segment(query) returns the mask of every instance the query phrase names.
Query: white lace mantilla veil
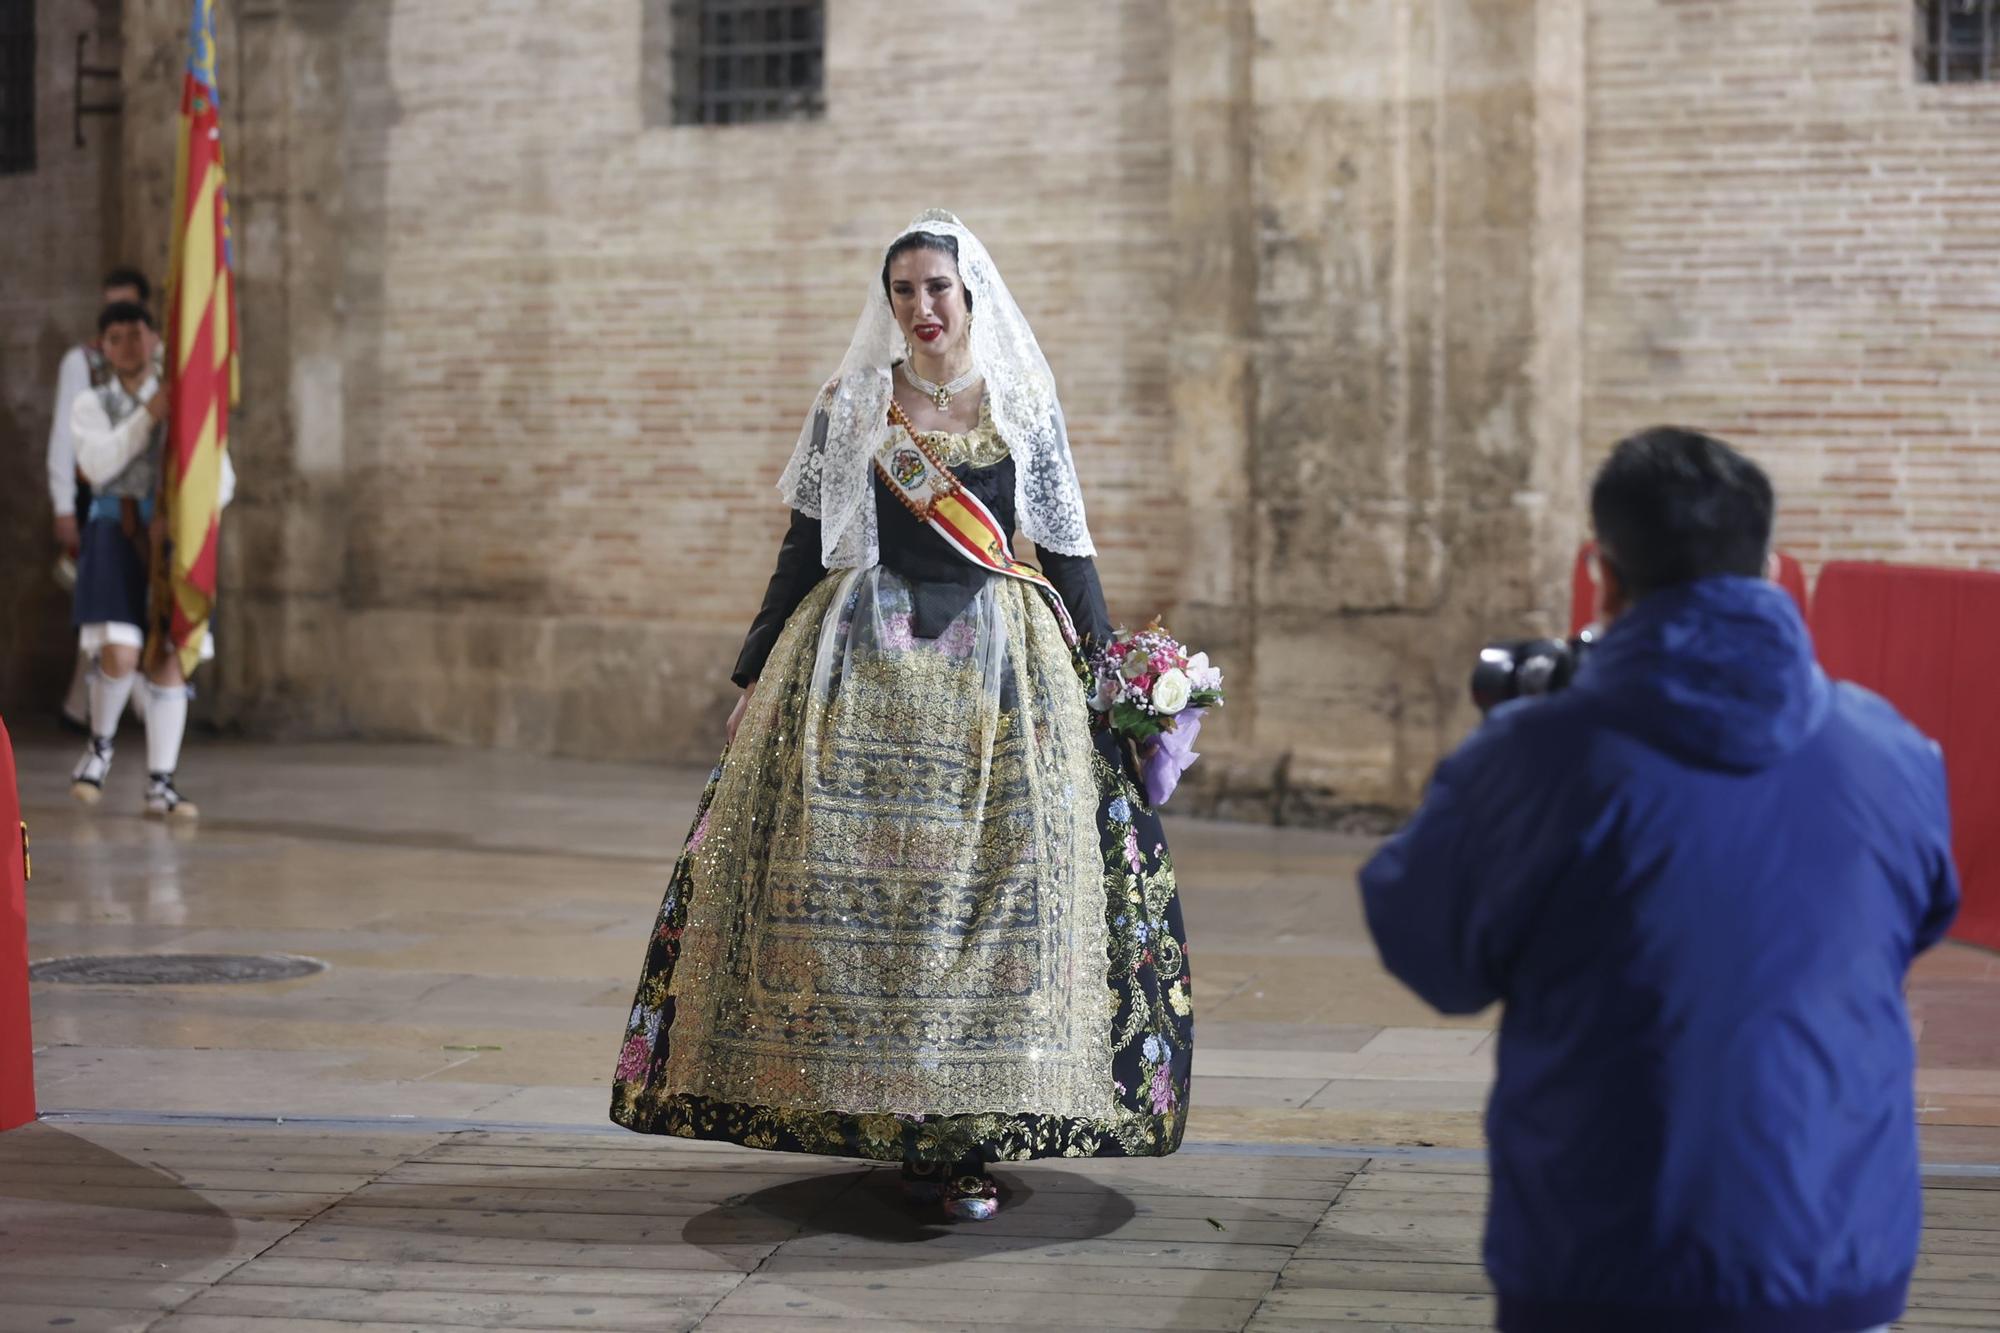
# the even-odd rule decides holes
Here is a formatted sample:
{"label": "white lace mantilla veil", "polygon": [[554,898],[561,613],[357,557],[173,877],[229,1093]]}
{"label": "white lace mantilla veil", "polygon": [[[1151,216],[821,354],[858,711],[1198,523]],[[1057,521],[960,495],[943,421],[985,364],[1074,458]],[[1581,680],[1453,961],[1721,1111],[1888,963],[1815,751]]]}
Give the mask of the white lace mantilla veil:
{"label": "white lace mantilla veil", "polygon": [[[1016,508],[1021,531],[1039,548],[1077,557],[1095,555],[1052,373],[1027,322],[982,244],[952,213],[934,209],[921,214],[897,238],[919,231],[956,240],[960,276],[972,299],[971,346],[973,366],[982,374],[990,413],[1016,464]],[[892,365],[902,357],[905,342],[880,281],[879,263],[871,273],[859,323],[835,379],[814,404],[778,486],[786,504],[822,523],[822,561],[827,568],[866,568],[879,562],[871,463],[884,438],[893,390]]]}

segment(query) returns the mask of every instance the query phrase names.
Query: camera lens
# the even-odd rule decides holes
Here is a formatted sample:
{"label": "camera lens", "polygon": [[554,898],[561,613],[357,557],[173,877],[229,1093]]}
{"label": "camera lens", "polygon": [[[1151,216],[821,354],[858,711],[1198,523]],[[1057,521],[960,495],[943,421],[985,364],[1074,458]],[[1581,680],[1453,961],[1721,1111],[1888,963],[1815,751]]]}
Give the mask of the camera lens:
{"label": "camera lens", "polygon": [[1545,653],[1537,653],[1523,660],[1516,671],[1516,693],[1523,696],[1547,694],[1553,687],[1560,664],[1558,659]]}
{"label": "camera lens", "polygon": [[1516,657],[1510,645],[1498,644],[1482,649],[1472,674],[1470,689],[1472,700],[1482,713],[1515,696]]}
{"label": "camera lens", "polygon": [[1544,695],[1563,689],[1573,676],[1581,654],[1593,640],[1587,635],[1574,642],[1548,638],[1494,642],[1482,649],[1472,674],[1470,691],[1473,702],[1483,713],[1511,699]]}

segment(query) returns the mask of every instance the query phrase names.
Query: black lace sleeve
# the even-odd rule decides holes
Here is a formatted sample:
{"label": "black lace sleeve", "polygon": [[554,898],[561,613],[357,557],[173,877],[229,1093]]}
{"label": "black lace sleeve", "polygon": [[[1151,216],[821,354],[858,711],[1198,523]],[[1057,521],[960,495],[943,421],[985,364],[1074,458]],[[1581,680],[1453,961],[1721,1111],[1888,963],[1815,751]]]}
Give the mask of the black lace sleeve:
{"label": "black lace sleeve", "polygon": [[775,570],[769,582],[764,601],[748,632],[731,678],[738,687],[749,687],[759,676],[787,620],[827,571],[821,562],[821,522],[793,510],[790,525],[781,544]]}
{"label": "black lace sleeve", "polygon": [[1110,637],[1112,627],[1099,576],[1093,558],[1070,556],[1052,551],[1038,550],[1043,571],[1062,598],[1079,635],[1102,643]]}

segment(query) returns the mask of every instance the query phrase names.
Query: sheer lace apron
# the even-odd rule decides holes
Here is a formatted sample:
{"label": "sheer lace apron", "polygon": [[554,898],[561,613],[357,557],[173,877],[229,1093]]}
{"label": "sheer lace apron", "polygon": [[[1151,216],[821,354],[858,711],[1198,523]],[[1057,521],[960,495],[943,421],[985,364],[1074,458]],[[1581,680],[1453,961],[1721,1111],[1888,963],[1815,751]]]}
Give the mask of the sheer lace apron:
{"label": "sheer lace apron", "polygon": [[1106,980],[1106,892],[1098,842],[1094,753],[1080,689],[1054,619],[1023,583],[991,578],[933,640],[913,635],[911,585],[878,566],[835,573],[809,595],[775,648],[694,841],[680,959],[670,982],[673,1041],[654,1093],[770,1107],[939,1116],[998,1111],[1087,1118],[1112,1113],[1111,1034],[1114,998]]}

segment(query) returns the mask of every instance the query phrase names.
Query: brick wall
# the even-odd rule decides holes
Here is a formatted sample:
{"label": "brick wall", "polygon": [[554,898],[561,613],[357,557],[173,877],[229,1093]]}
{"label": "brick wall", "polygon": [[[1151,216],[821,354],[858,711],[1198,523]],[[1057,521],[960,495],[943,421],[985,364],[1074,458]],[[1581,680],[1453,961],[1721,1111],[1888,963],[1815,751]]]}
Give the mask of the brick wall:
{"label": "brick wall", "polygon": [[539,3],[425,0],[351,10],[344,33],[344,444],[347,503],[348,720],[362,728],[549,747],[689,757],[715,749],[733,650],[760,598],[786,514],[773,488],[817,387],[837,365],[886,241],[923,206],[951,206],[983,237],[1037,330],[1060,381],[1115,613],[1142,619],[1175,597],[1172,567],[1145,554],[1184,502],[1166,458],[1166,32],[1149,0],[1075,7],[1061,0],[957,0],[926,6],[920,24],[892,0],[831,6],[825,120],[721,129],[660,127],[642,100],[643,5],[617,0],[568,5],[557,25]]}
{"label": "brick wall", "polygon": [[[0,177],[0,646],[0,708],[14,717],[54,710],[74,655],[67,601],[50,578],[54,559],[44,461],[59,361],[66,349],[94,330],[98,284],[115,248],[117,120],[93,117],[84,121],[85,147],[75,146],[72,110],[77,36],[89,33],[88,64],[116,63],[117,5],[88,0],[41,0],[37,5],[37,170]],[[90,98],[100,100],[113,89],[93,83]]]}
{"label": "brick wall", "polygon": [[[1145,461],[1161,423],[1165,134],[1156,72],[1164,47],[1144,2],[1080,7],[1058,2],[937,4],[915,25],[890,2],[835,5],[824,122],[725,129],[644,129],[636,4],[581,4],[553,29],[538,5],[429,1],[392,6],[394,41],[383,84],[353,88],[352,101],[392,100],[396,118],[357,130],[352,162],[381,188],[350,193],[354,240],[380,253],[352,315],[381,329],[376,373],[358,390],[371,425],[349,458],[357,480],[353,588],[361,606],[472,598],[565,615],[667,617],[694,628],[739,631],[760,590],[783,516],[772,488],[817,386],[837,364],[883,243],[922,205],[949,204],[986,238],[1058,370],[1098,525],[1111,539],[1115,586],[1138,607],[1167,591],[1116,552],[1134,506],[1169,498]],[[442,531],[447,541],[409,541],[410,533]],[[1058,139],[1042,133],[1049,122],[1076,127]]]}
{"label": "brick wall", "polygon": [[1909,0],[1713,0],[1592,0],[1589,33],[1586,441],[1593,454],[1628,430],[1665,419],[1708,428],[1738,443],[1769,466],[1780,489],[1780,543],[1812,562],[1847,557],[2000,568],[2000,99],[2000,84],[1941,87],[1915,81]]}
{"label": "brick wall", "polygon": [[[936,0],[920,16],[889,0],[832,4],[823,121],[718,129],[667,126],[643,0],[579,0],[560,15],[528,0],[226,0],[220,15],[245,335],[245,402],[232,448],[244,481],[226,527],[220,659],[203,706],[258,733],[430,737],[548,751],[688,759],[712,755],[731,692],[725,677],[785,519],[772,487],[816,387],[837,363],[885,240],[922,206],[953,206],[984,236],[1041,337],[1062,387],[1115,615],[1132,622],[1163,611],[1231,668],[1233,705],[1211,720],[1185,808],[1314,820],[1406,801],[1465,725],[1464,666],[1482,638],[1558,620],[1584,465],[1624,431],[1665,418],[1713,428],[1769,461],[1785,496],[1782,540],[1805,555],[1990,562],[1998,537],[1990,433],[2000,170],[1987,164],[1997,90],[1915,84],[1904,0],[1496,0],[1442,9],[1419,0]],[[81,323],[105,245],[45,201],[74,186],[47,164],[29,193],[0,180],[0,224],[27,221],[33,283],[6,288],[9,467],[64,340],[36,283],[73,290]],[[123,249],[152,262],[162,255],[184,7],[178,0],[124,0]],[[9,561],[0,590],[42,577]]]}
{"label": "brick wall", "polygon": [[[551,11],[527,0],[225,0],[218,13],[244,331],[244,404],[230,445],[243,482],[225,525],[218,659],[203,707],[258,734],[413,736],[576,753],[693,759],[712,755],[731,693],[725,674],[766,579],[785,514],[772,488],[816,388],[837,363],[889,236],[922,206],[950,205],[983,234],[1040,335],[1062,388],[1114,615],[1131,623],[1161,612],[1229,667],[1233,705],[1210,721],[1185,808],[1308,820],[1406,801],[1464,724],[1463,670],[1481,638],[1532,621],[1557,585],[1574,522],[1580,0],[1503,0],[1458,25],[1421,0],[1117,0],[939,0],[921,12],[882,0],[831,5],[824,120],[716,130],[665,126],[645,0],[592,0]],[[125,0],[124,242],[137,254],[163,250],[183,9],[171,0]]]}
{"label": "brick wall", "polygon": [[[1181,4],[949,0],[912,13],[886,0],[831,5],[825,120],[719,130],[658,126],[642,4],[592,0],[550,26],[538,4],[412,0],[350,10],[343,29],[341,211],[345,539],[338,636],[318,661],[341,674],[339,721],[363,730],[596,753],[708,755],[731,692],[723,676],[767,576],[784,513],[772,489],[816,388],[837,363],[888,236],[924,205],[950,205],[983,235],[1040,336],[1061,384],[1115,617],[1178,616],[1230,665],[1238,702],[1205,732],[1216,809],[1280,814],[1406,801],[1465,722],[1464,670],[1481,638],[1531,619],[1563,564],[1533,554],[1568,542],[1575,406],[1538,363],[1564,360],[1575,319],[1551,304],[1578,220],[1552,181],[1577,165],[1547,146],[1551,116],[1573,126],[1581,58],[1562,55],[1576,0],[1509,0],[1456,27],[1413,0],[1346,6],[1342,27],[1319,0]],[[1241,155],[1238,249],[1249,263],[1219,271],[1181,170],[1213,151]],[[282,721],[295,696],[253,671],[240,705],[253,722]],[[1192,131],[1217,77],[1239,102],[1213,142]],[[1183,325],[1220,312],[1247,325],[1215,347]],[[1224,69],[1197,67],[1209,40],[1241,44]],[[253,599],[283,557],[246,563]],[[1208,389],[1188,389],[1210,353],[1224,371]],[[1213,301],[1189,292],[1220,271]]]}

